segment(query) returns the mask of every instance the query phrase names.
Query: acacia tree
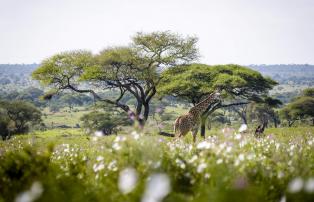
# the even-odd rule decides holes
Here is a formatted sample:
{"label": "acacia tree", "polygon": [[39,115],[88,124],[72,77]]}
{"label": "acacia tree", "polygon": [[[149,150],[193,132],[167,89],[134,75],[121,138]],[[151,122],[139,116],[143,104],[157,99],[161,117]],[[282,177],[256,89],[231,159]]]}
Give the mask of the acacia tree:
{"label": "acacia tree", "polygon": [[269,90],[277,83],[269,78],[263,77],[260,73],[248,68],[241,66],[232,64],[228,65],[219,65],[211,66],[203,64],[193,64],[189,65],[183,65],[168,69],[162,73],[162,80],[158,90],[161,95],[171,95],[185,100],[189,102],[193,105],[195,105],[201,101],[203,97],[217,89],[221,90],[224,101],[221,103],[215,103],[209,106],[202,116],[201,123],[201,135],[205,137],[205,124],[208,116],[216,110],[220,108],[246,104],[252,101],[256,101],[261,100],[261,97],[266,95]]}
{"label": "acacia tree", "polygon": [[280,110],[280,114],[283,119],[287,120],[288,124],[289,128],[290,127],[296,122],[294,121],[300,120],[306,118],[310,118],[312,122],[313,127],[314,125],[314,88],[306,88],[302,93],[300,97],[296,97],[293,101]]}
{"label": "acacia tree", "polygon": [[266,128],[267,127],[269,122],[271,121],[273,122],[276,129],[279,123],[279,119],[277,111],[274,110],[282,105],[282,103],[280,100],[270,97],[265,97],[259,102],[254,102],[250,104],[248,108],[249,114],[249,116],[251,120],[253,119],[257,120],[259,124],[262,128]]}
{"label": "acacia tree", "polygon": [[[81,93],[90,93],[98,100],[119,108],[128,113],[142,124],[147,120],[149,113],[149,104],[151,100],[155,95],[160,81],[160,71],[165,68],[170,68],[177,65],[189,63],[198,58],[198,51],[196,47],[197,38],[193,37],[184,37],[168,31],[164,32],[138,33],[132,38],[132,42],[129,46],[108,48],[94,56],[90,52],[82,51],[75,51],[67,52],[55,55],[43,61],[40,67],[32,73],[33,78],[52,88],[57,92],[67,89]],[[131,110],[130,106],[120,101],[126,94],[134,96],[136,103],[136,110]],[[109,90],[115,90],[120,93],[115,99],[101,98],[100,93]]]}
{"label": "acacia tree", "polygon": [[0,134],[3,138],[4,139],[8,138],[9,139],[11,134],[16,134],[20,133],[21,134],[27,132],[31,126],[42,123],[41,114],[42,116],[41,111],[36,108],[33,104],[23,101],[14,101],[10,102],[6,101],[0,101]]}
{"label": "acacia tree", "polygon": [[248,124],[247,115],[248,109],[248,105],[246,104],[242,104],[244,105],[238,105],[230,106],[231,110],[233,110],[241,119],[243,124]]}
{"label": "acacia tree", "polygon": [[285,118],[288,122],[289,127],[291,127],[296,120],[300,120],[306,118],[310,118],[312,122],[313,127],[314,125],[314,98],[312,97],[301,97],[290,103],[281,110],[281,114],[283,118]]}

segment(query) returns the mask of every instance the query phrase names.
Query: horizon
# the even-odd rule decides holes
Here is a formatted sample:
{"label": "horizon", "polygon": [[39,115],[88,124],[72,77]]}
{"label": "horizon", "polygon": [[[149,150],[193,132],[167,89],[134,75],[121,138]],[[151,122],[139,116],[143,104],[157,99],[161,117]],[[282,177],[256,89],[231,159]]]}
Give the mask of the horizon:
{"label": "horizon", "polygon": [[64,1],[60,0],[50,1],[45,0],[41,1],[32,0],[26,1],[10,0],[4,0],[0,9],[0,25],[3,29],[0,33],[1,44],[0,53],[0,64],[7,64],[39,64],[45,59],[57,53],[71,50],[84,49],[96,53],[108,46],[114,46],[127,45],[131,42],[130,38],[137,32],[146,32],[170,30],[183,36],[195,36],[199,38],[198,45],[201,57],[197,62],[213,65],[218,64],[238,64],[242,65],[255,64],[314,64],[314,58],[312,54],[314,50],[314,25],[312,21],[314,17],[314,1],[308,0],[267,0],[263,1],[241,0],[236,1],[218,0],[198,0],[192,1],[186,0],[158,1],[136,0],[131,2],[124,0],[108,0],[104,1],[98,0],[92,0],[87,2],[83,0],[75,0]]}
{"label": "horizon", "polygon": [[[277,66],[284,65],[303,65],[314,66],[314,62],[313,64],[303,63],[293,63],[287,64],[289,63],[283,64],[278,64],[280,63],[276,64],[275,63],[273,64],[245,64],[240,66],[268,66],[279,65]],[[0,65],[39,65],[42,63],[0,63]],[[236,64],[234,63],[227,63],[225,64],[224,65],[232,64]],[[217,64],[207,64],[210,65],[219,65]],[[199,63],[202,64],[206,64],[204,63]]]}

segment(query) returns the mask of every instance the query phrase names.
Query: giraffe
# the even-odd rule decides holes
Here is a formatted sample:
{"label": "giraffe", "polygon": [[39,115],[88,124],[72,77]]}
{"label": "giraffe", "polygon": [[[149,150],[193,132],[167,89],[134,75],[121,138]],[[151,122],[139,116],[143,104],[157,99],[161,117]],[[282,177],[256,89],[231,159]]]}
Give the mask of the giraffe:
{"label": "giraffe", "polygon": [[193,136],[193,141],[195,142],[196,140],[196,136],[198,131],[199,125],[201,118],[202,113],[205,112],[208,106],[213,103],[221,102],[220,95],[220,93],[216,92],[214,92],[202,101],[190,109],[188,113],[180,116],[176,119],[174,125],[174,129],[175,137],[179,138],[186,135],[189,131],[191,131]]}

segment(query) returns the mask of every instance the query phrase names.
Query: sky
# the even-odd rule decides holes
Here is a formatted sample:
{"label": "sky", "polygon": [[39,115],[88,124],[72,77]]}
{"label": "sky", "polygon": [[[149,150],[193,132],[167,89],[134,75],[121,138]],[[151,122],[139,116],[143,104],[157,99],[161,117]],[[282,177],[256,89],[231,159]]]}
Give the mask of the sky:
{"label": "sky", "polygon": [[146,32],[170,30],[183,36],[195,36],[199,38],[198,45],[201,57],[198,62],[209,64],[226,64],[233,63],[245,65],[254,64],[289,64],[294,63],[307,64],[314,64],[314,0],[0,0],[0,63],[39,63],[44,59],[60,52],[79,49],[89,50],[96,53],[109,46],[127,45],[131,42],[131,38],[137,32]]}

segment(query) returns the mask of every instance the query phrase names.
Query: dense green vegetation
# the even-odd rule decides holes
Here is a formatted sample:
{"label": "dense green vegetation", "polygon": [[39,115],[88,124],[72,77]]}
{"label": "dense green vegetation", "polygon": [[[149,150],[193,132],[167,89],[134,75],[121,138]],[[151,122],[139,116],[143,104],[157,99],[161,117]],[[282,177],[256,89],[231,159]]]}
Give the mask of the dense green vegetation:
{"label": "dense green vegetation", "polygon": [[[270,129],[266,131],[264,138],[255,139],[252,134],[237,134],[229,128],[223,131],[212,131],[210,136],[205,140],[193,145],[191,136],[178,142],[170,138],[161,138],[155,135],[143,134],[135,132],[125,135],[87,138],[85,134],[77,130],[53,130],[45,132],[35,132],[25,136],[17,136],[13,139],[0,143],[0,176],[0,200],[9,201],[22,197],[34,197],[41,201],[145,201],[152,200],[156,197],[168,201],[279,201],[285,199],[289,201],[310,201],[314,198],[313,182],[314,169],[313,142],[313,128],[283,129]],[[126,184],[119,184],[119,180]]]}

